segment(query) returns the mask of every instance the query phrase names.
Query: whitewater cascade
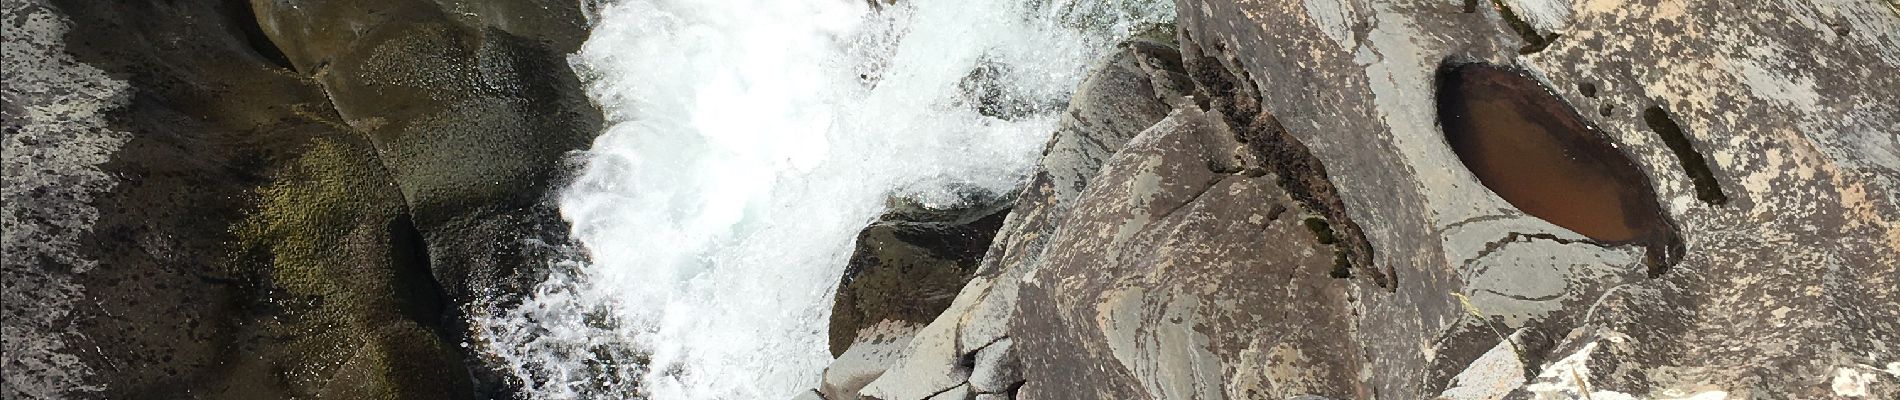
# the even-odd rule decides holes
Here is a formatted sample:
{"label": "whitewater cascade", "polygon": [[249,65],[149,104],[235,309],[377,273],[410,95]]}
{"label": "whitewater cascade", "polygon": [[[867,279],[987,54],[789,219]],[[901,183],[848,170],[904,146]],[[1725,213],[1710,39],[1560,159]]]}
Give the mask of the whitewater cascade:
{"label": "whitewater cascade", "polygon": [[894,196],[940,207],[1016,189],[1038,154],[1067,98],[1092,61],[1130,32],[1173,18],[1172,1],[1109,2],[1098,0],[901,0],[878,11],[863,0],[623,0],[595,9],[593,34],[573,60],[611,124],[581,158],[581,174],[559,195],[561,209],[586,257],[557,261],[550,276],[519,305],[477,319],[479,345],[534,398],[782,399],[815,385],[828,357],[825,334],[831,296],[858,230],[878,216]]}

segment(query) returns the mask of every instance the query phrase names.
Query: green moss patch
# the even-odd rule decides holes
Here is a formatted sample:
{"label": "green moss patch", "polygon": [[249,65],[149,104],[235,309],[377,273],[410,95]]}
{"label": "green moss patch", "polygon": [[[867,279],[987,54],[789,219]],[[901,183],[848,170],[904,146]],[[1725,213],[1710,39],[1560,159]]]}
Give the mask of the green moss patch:
{"label": "green moss patch", "polygon": [[279,376],[297,392],[322,398],[459,398],[468,385],[458,357],[431,327],[439,316],[439,295],[427,276],[427,262],[414,251],[422,245],[409,222],[399,195],[367,143],[346,136],[314,139],[302,155],[282,168],[271,183],[257,190],[258,208],[233,228],[241,252],[258,256],[257,270],[242,272],[262,287],[281,314],[263,324],[269,335],[280,339],[273,353]]}
{"label": "green moss patch", "polygon": [[375,218],[392,218],[400,209],[401,200],[388,190],[374,190],[369,184],[381,175],[380,166],[364,156],[366,149],[333,140],[319,139],[272,183],[258,191],[260,203],[257,211],[239,225],[236,232],[242,246],[265,250],[270,256],[271,269],[268,278],[275,284],[297,295],[327,295],[336,291],[328,267],[336,262],[334,250],[359,221]]}

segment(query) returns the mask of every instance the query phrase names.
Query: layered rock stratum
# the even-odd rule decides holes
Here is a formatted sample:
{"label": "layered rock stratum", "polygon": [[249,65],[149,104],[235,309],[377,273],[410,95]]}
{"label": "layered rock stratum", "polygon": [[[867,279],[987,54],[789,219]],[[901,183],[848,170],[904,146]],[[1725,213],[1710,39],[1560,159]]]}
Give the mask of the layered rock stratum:
{"label": "layered rock stratum", "polygon": [[[1899,264],[1900,107],[1890,93],[1900,93],[1900,9],[1888,2],[1541,1],[1404,2],[1179,0],[1178,52],[1152,40],[1136,40],[1103,62],[1075,97],[1030,187],[1024,190],[977,275],[943,314],[923,327],[864,390],[825,398],[929,399],[1786,398],[1890,398],[1900,394],[1900,305],[1894,277]],[[1557,99],[1583,130],[1581,140],[1608,143],[1609,153],[1571,142],[1540,165],[1568,162],[1626,164],[1642,175],[1617,189],[1655,207],[1651,242],[1586,236],[1590,229],[1560,226],[1504,194],[1522,191],[1478,179],[1490,166],[1467,163],[1451,145],[1439,108],[1446,75],[1476,64],[1531,83],[1496,96]]]}

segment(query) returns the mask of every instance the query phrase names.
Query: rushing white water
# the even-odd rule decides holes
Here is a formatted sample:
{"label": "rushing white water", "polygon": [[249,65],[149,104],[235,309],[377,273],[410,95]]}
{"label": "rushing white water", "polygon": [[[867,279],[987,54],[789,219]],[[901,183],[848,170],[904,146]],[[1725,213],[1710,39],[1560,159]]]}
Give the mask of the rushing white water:
{"label": "rushing white water", "polygon": [[[566,261],[523,304],[478,322],[486,350],[537,398],[783,399],[814,385],[828,357],[824,330],[833,291],[856,232],[880,213],[893,195],[946,206],[971,196],[1015,191],[1052,128],[1056,113],[1092,61],[1133,28],[1173,18],[1171,1],[1146,1],[1136,5],[1079,0],[903,0],[878,12],[861,0],[624,0],[596,11],[594,32],[574,61],[612,125],[586,154],[580,177],[562,193],[560,206],[588,258]],[[984,102],[1004,112],[978,112]]]}

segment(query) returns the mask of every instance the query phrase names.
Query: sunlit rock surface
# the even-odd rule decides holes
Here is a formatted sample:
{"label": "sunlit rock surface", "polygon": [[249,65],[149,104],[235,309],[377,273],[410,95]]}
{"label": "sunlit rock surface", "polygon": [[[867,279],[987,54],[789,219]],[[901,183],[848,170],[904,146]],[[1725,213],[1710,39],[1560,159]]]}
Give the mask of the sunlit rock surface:
{"label": "sunlit rock surface", "polygon": [[[970,357],[1003,339],[1023,369],[1021,387],[980,398],[1454,398],[1892,398],[1900,391],[1900,294],[1894,278],[1900,267],[1900,105],[1888,93],[1900,93],[1900,11],[1883,2],[1546,1],[1394,2],[1332,1],[1254,2],[1178,1],[1185,69],[1195,85],[1156,98],[1154,118],[1093,154],[1080,170],[1048,156],[978,274],[944,315],[924,328],[892,369],[865,392],[888,400],[964,393],[983,363]],[[1520,71],[1594,132],[1642,178],[1627,201],[1646,202],[1680,240],[1665,247],[1663,269],[1643,242],[1552,222],[1485,185],[1445,138],[1434,77],[1445,66],[1472,62]],[[1311,156],[1326,184],[1268,177],[1299,175],[1257,144],[1276,125]],[[1334,227],[1357,226],[1369,251],[1362,260],[1341,228],[1300,232],[1290,220],[1317,215]],[[1612,153],[1557,144],[1559,157]],[[1069,112],[1094,102],[1086,88]],[[1066,129],[1052,139],[1052,155],[1062,150]],[[1081,178],[1050,182],[1063,171],[1080,171]],[[1110,60],[1101,67],[1111,77],[1121,61]]]}
{"label": "sunlit rock surface", "polygon": [[[1877,372],[1896,360],[1900,328],[1894,277],[1900,261],[1895,192],[1900,181],[1895,132],[1900,106],[1883,94],[1900,90],[1896,60],[1900,13],[1879,2],[1571,2],[1569,21],[1539,29],[1561,35],[1540,52],[1517,54],[1523,43],[1494,6],[1466,13],[1454,4],[1314,2],[1269,5],[1183,1],[1184,33],[1208,48],[1220,48],[1229,65],[1248,72],[1269,111],[1325,162],[1355,220],[1365,226],[1380,265],[1393,269],[1398,287],[1386,293],[1361,288],[1355,308],[1365,321],[1354,334],[1372,371],[1362,384],[1380,393],[1432,394],[1498,339],[1489,329],[1473,329],[1452,292],[1470,296],[1471,307],[1497,320],[1501,332],[1527,328],[1522,350],[1540,374],[1536,391],[1575,393],[1580,384],[1604,397],[1610,392],[1659,397],[1721,391],[1733,396],[1845,397],[1831,383],[1844,371]],[[1446,61],[1481,61],[1523,69],[1575,107],[1650,178],[1664,213],[1682,234],[1682,261],[1655,279],[1641,275],[1640,252],[1628,246],[1606,246],[1528,215],[1486,190],[1451,155],[1433,118],[1431,73]],[[1703,157],[1727,202],[1700,201],[1692,170],[1642,115],[1650,106],[1664,108]],[[1881,372],[1865,382],[1873,398],[1893,396],[1898,376]],[[1317,23],[1310,10],[1340,8],[1350,9],[1342,30]],[[1559,360],[1571,360],[1581,368],[1557,368]]]}
{"label": "sunlit rock surface", "polygon": [[1356,397],[1351,384],[1358,373],[1346,342],[1333,339],[1347,329],[1345,283],[1328,275],[1334,254],[1303,226],[1299,204],[1276,186],[1277,177],[1253,167],[1251,158],[1237,165],[1229,164],[1243,149],[1219,113],[1181,109],[1141,134],[1106,164],[1101,173],[1077,199],[1057,237],[1051,240],[1040,266],[1026,275],[1012,328],[1029,380],[1018,395],[1029,398],[1284,398],[1300,395]]}

